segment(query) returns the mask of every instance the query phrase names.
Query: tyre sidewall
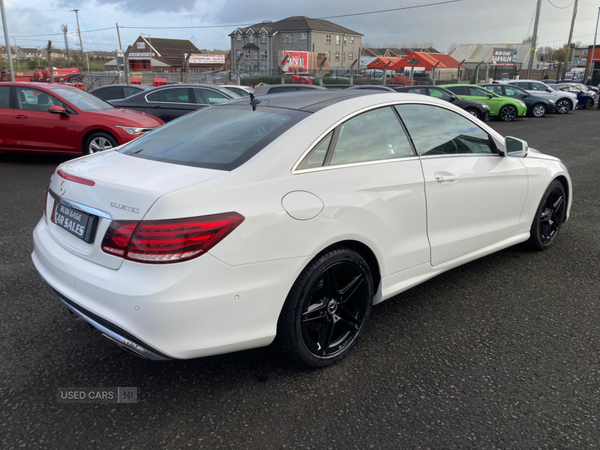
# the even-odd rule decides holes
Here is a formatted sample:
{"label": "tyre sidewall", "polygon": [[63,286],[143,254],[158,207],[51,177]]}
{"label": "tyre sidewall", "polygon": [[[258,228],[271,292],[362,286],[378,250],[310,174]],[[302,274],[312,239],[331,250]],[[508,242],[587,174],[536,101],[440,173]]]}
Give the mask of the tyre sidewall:
{"label": "tyre sidewall", "polygon": [[[537,209],[535,215],[531,228],[529,242],[530,246],[536,250],[547,250],[552,245],[556,238],[560,233],[560,231],[566,210],[566,202],[567,200],[565,191],[563,185],[558,180],[554,180],[548,187],[544,193]],[[545,207],[545,203],[550,193],[558,186],[561,190],[565,204],[565,205],[561,219],[561,223],[553,239],[548,243],[543,243],[541,238],[540,229],[540,221],[543,208]]]}
{"label": "tyre sidewall", "polygon": [[[278,337],[281,341],[280,346],[288,356],[306,366],[315,368],[328,366],[341,360],[349,353],[356,344],[363,332],[369,319],[372,307],[373,289],[372,275],[366,262],[358,253],[346,248],[337,248],[329,251],[311,262],[300,275],[288,295],[278,325]],[[365,275],[370,299],[368,303],[364,319],[354,340],[342,351],[334,356],[322,357],[315,355],[307,348],[303,337],[301,320],[304,301],[311,287],[325,269],[338,262],[350,262],[356,264]],[[285,311],[288,307],[292,311]],[[293,312],[290,318],[289,312]]]}

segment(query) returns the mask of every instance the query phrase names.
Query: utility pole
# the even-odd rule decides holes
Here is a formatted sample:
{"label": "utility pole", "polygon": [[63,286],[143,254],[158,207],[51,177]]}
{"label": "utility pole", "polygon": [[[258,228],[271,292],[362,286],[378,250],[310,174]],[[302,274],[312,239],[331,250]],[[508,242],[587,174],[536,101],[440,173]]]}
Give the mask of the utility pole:
{"label": "utility pole", "polygon": [[68,26],[66,24],[62,24],[61,27],[62,30],[64,34],[65,46],[66,52],[66,56],[67,60],[70,60],[69,50],[67,34],[68,30]]}
{"label": "utility pole", "polygon": [[531,75],[533,62],[535,56],[537,36],[539,20],[542,0],[538,0],[537,2],[535,19],[532,40],[531,45],[531,49],[527,72],[527,79],[531,79]]}
{"label": "utility pole", "polygon": [[[123,52],[123,50],[120,37],[120,33],[118,23],[116,23],[116,28],[118,37],[119,45],[119,51],[122,52]],[[120,69],[118,51],[117,54],[116,61],[116,65],[119,81],[120,83]],[[126,71],[125,74],[127,76]],[[125,58],[124,61],[125,63]]]}
{"label": "utility pole", "polygon": [[[588,75],[588,77],[593,78],[594,66],[594,56],[596,45],[596,41],[598,28],[598,24],[600,20],[600,6],[598,9],[598,14],[595,32],[594,38],[594,42],[592,48],[591,56],[588,55],[589,62],[588,65],[590,68]],[[587,81],[587,76],[586,79]],[[599,104],[600,106],[600,101]]]}
{"label": "utility pole", "polygon": [[[82,60],[82,64],[83,64],[84,54],[80,29],[78,17],[78,9],[73,9],[75,10],[71,10],[71,11],[76,13],[77,25],[78,32],[80,44]],[[88,73],[89,71],[90,73],[90,77],[91,75],[89,64],[89,58],[86,58],[87,62]]]}
{"label": "utility pole", "polygon": [[52,41],[50,40],[48,41],[47,52],[47,56],[49,75],[49,83],[53,83],[55,82],[53,73],[52,60],[51,51],[52,53]]}
{"label": "utility pole", "polygon": [[124,54],[124,68],[126,80],[126,84],[129,85],[131,84],[129,73],[129,59],[128,59],[130,51],[131,51],[132,47],[129,45],[127,49]]}
{"label": "utility pole", "polygon": [[[18,70],[20,70],[20,62],[18,54],[18,50],[17,49],[16,56],[16,57],[18,65]],[[17,46],[16,39],[14,36],[13,38],[15,45],[16,48]]]}
{"label": "utility pole", "polygon": [[4,31],[5,45],[7,56],[9,67],[10,77],[11,81],[15,81],[14,69],[13,68],[11,51],[10,47],[9,36],[7,26],[5,10],[4,4],[4,0],[0,0],[0,10],[2,17],[2,22]]}
{"label": "utility pole", "polygon": [[564,80],[567,69],[570,54],[571,44],[573,33],[575,22],[577,12],[578,0],[574,0],[574,7],[571,25],[568,41],[567,49],[566,49],[563,69],[563,73],[561,79]]}

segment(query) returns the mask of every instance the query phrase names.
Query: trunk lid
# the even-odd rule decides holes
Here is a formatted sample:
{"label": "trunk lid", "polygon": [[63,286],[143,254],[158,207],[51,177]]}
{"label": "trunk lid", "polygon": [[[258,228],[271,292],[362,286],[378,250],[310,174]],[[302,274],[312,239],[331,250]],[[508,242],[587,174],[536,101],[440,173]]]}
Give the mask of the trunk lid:
{"label": "trunk lid", "polygon": [[[49,195],[46,207],[46,220],[51,234],[56,241],[69,251],[83,258],[110,268],[117,269],[122,265],[122,258],[105,253],[101,248],[102,239],[112,220],[130,220],[141,221],[155,201],[164,194],[223,175],[229,172],[158,162],[121,154],[115,151],[107,151],[67,162],[59,166],[51,181],[50,186],[53,195]],[[85,222],[87,215],[93,216],[87,224],[97,227],[95,233],[88,234],[88,242],[75,234],[77,224]],[[71,232],[51,221],[57,197],[66,208],[61,209],[60,215],[67,216],[56,220],[70,219],[65,223]]]}

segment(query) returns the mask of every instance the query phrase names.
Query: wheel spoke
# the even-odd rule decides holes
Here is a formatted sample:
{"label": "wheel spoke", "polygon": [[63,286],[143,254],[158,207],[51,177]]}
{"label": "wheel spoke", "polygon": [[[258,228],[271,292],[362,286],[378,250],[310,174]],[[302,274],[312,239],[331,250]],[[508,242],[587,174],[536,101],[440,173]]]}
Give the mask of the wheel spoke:
{"label": "wheel spoke", "polygon": [[303,313],[302,318],[302,322],[306,323],[307,322],[323,320],[327,317],[327,313],[326,309],[327,305],[327,299],[323,299],[323,303],[318,303],[312,304],[308,307],[307,311]]}
{"label": "wheel spoke", "polygon": [[322,324],[319,328],[319,333],[318,350],[324,355],[326,355],[332,340],[333,334],[337,319],[333,318],[332,319]]}
{"label": "wheel spoke", "polygon": [[334,269],[330,267],[326,272],[324,276],[324,288],[326,292],[330,299],[336,297],[339,292],[338,290],[336,280],[335,282]]}
{"label": "wheel spoke", "polygon": [[563,197],[561,196],[552,204],[553,213],[556,213],[559,209],[563,202]]}
{"label": "wheel spoke", "polygon": [[351,280],[349,284],[339,291],[341,295],[340,302],[339,300],[340,305],[345,305],[346,303],[358,289],[364,280],[363,275],[359,275]]}
{"label": "wheel spoke", "polygon": [[338,310],[339,316],[347,326],[350,329],[358,330],[360,326],[360,322],[356,316],[355,316],[351,313],[345,308],[341,308]]}
{"label": "wheel spoke", "polygon": [[92,141],[90,145],[90,148],[92,148],[94,152],[102,150],[98,143],[96,141]]}

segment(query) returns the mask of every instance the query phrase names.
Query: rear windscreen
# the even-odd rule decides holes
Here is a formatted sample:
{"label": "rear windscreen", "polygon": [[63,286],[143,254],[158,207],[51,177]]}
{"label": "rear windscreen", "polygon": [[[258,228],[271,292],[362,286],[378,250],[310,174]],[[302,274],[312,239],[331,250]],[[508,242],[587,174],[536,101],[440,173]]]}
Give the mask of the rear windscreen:
{"label": "rear windscreen", "polygon": [[254,112],[252,106],[240,104],[207,108],[173,121],[148,134],[137,139],[120,150],[121,153],[137,157],[164,162],[222,170],[232,170],[244,163],[293,126],[310,114],[306,112],[286,109],[259,107]]}

